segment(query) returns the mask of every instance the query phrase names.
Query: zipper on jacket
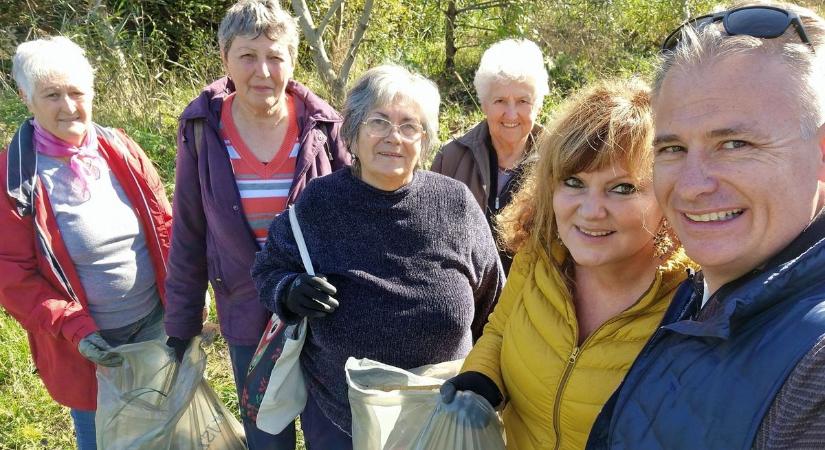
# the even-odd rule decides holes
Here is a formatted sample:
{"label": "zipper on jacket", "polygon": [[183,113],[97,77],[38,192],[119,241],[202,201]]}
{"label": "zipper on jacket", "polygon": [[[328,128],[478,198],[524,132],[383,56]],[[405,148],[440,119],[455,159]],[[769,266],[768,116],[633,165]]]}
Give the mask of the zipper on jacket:
{"label": "zipper on jacket", "polygon": [[560,448],[561,439],[560,436],[560,426],[559,422],[560,404],[561,397],[577,360],[581,347],[575,346],[568,358],[566,366],[559,384],[554,404],[554,414],[553,425],[556,441],[554,448],[556,450]]}
{"label": "zipper on jacket", "polygon": [[[581,353],[587,346],[593,338],[599,334],[603,328],[624,317],[625,313],[629,310],[633,308],[645,298],[648,294],[657,280],[658,273],[650,285],[635,302],[619,314],[611,318],[604,322],[598,327],[579,345],[575,347],[569,357],[558,388],[554,405],[553,428],[555,433],[556,441],[554,446],[554,450],[559,450],[561,445],[560,426],[559,419],[561,398],[571,375],[576,362]],[[579,337],[578,324],[577,318],[574,333],[575,342],[578,342]]]}

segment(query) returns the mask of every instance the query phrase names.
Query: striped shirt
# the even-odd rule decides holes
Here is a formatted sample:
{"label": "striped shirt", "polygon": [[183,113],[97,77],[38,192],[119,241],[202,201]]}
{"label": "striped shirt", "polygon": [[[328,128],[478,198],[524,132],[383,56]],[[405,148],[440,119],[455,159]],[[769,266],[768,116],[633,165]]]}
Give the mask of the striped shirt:
{"label": "striped shirt", "polygon": [[241,206],[258,244],[262,247],[266,240],[269,226],[273,218],[286,208],[288,195],[293,182],[297,156],[300,148],[298,124],[295,116],[294,101],[291,95],[287,94],[288,122],[286,135],[274,157],[268,162],[259,161],[244,142],[235,125],[231,112],[235,95],[231,94],[225,100],[222,108],[220,130],[232,167],[241,200]]}

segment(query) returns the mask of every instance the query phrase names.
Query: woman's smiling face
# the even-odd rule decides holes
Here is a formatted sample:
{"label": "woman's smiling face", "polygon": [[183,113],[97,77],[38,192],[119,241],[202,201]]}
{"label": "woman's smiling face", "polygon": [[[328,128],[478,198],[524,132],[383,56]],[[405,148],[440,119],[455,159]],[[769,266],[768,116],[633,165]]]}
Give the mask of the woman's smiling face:
{"label": "woman's smiling face", "polygon": [[603,169],[573,174],[560,182],[553,195],[553,205],[559,236],[577,265],[592,267],[650,261],[654,259],[654,246],[653,239],[663,216],[649,184],[641,184],[617,164]]}
{"label": "woman's smiling face", "polygon": [[396,101],[391,104],[374,108],[366,117],[367,123],[372,118],[381,118],[397,126],[384,137],[375,136],[369,132],[369,126],[361,124],[359,132],[355,152],[360,164],[361,179],[372,186],[385,191],[393,191],[411,182],[422,153],[422,137],[413,140],[405,139],[398,126],[405,124],[414,124],[420,128],[421,122],[420,108],[412,101]]}

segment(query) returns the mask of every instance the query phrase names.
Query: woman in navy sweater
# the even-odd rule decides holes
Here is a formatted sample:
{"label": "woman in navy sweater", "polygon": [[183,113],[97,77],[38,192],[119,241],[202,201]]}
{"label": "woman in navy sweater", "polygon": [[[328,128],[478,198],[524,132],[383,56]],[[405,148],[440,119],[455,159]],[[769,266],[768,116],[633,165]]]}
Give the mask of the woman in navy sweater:
{"label": "woman in navy sweater", "polygon": [[436,140],[439,95],[434,83],[399,66],[382,66],[369,70],[350,91],[345,105],[342,135],[354,157],[354,166],[310,182],[295,208],[317,276],[306,275],[285,213],[274,219],[264,250],[258,254],[252,273],[264,305],[290,323],[309,317],[309,330],[300,361],[307,383],[309,397],[301,422],[309,449],[351,449],[351,420],[344,369],[347,357],[368,358],[406,369],[465,357],[479,334],[505,280],[496,249],[483,213],[464,184],[439,174],[417,170]]}

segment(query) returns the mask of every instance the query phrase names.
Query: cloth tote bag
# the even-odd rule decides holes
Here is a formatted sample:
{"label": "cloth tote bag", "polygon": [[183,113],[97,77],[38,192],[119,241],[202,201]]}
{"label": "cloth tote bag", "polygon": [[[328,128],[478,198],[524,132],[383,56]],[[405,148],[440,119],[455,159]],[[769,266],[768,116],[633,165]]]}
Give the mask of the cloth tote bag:
{"label": "cloth tote bag", "polygon": [[[284,430],[304,409],[307,399],[307,395],[304,377],[300,367],[299,358],[305,341],[307,329],[307,319],[303,318],[300,322],[294,325],[288,325],[273,313],[251,362],[241,399],[242,413],[257,424],[258,428],[271,434],[277,434]],[[297,218],[294,207],[290,205],[288,212],[290,223],[306,272],[311,275],[315,274]]]}

